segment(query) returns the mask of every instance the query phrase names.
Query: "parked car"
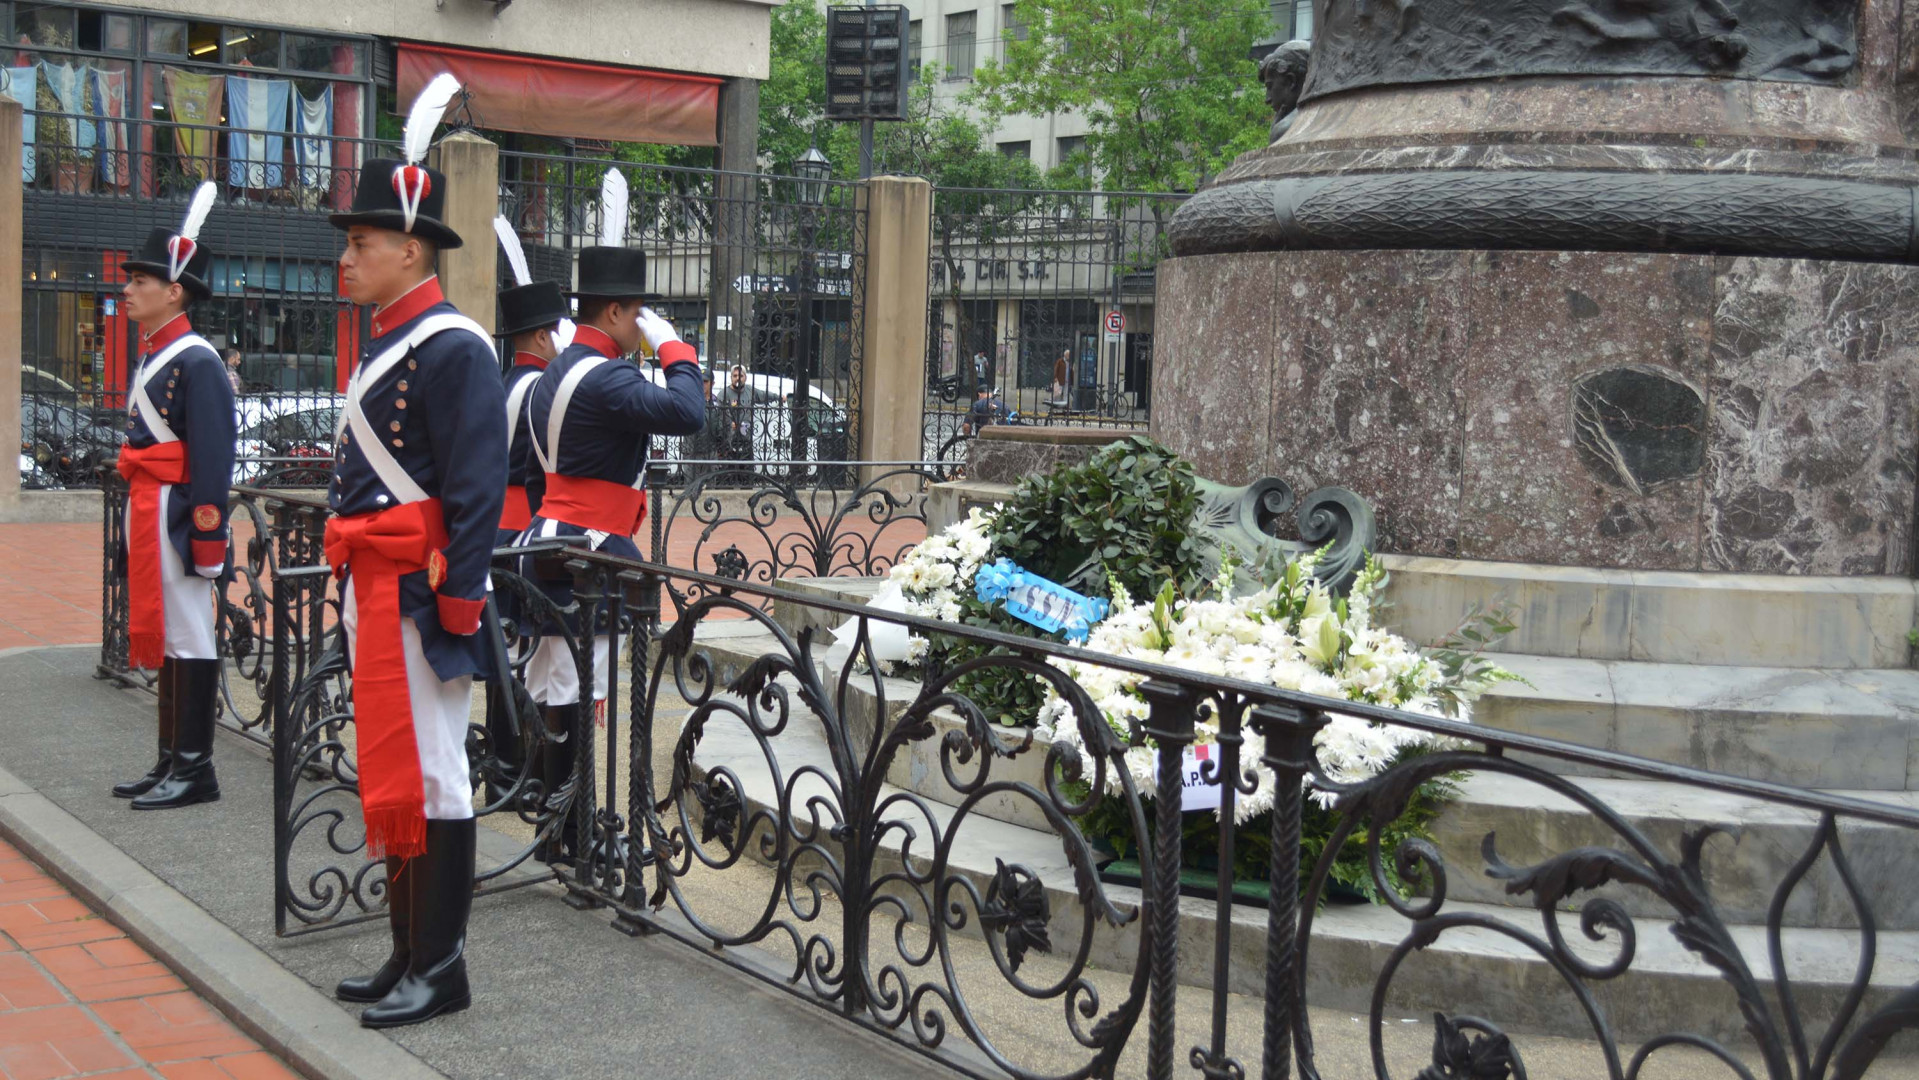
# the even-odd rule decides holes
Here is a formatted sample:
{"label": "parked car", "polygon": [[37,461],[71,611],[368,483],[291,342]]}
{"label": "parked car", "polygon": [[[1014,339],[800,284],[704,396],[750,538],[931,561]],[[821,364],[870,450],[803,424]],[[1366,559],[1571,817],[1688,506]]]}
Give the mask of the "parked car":
{"label": "parked car", "polygon": [[244,396],[235,402],[240,417],[236,445],[235,483],[285,487],[322,487],[330,480],[337,428],[343,405],[343,394],[332,393]]}
{"label": "parked car", "polygon": [[[792,410],[790,399],[795,387],[793,379],[767,374],[748,374],[747,381],[756,393],[750,424],[751,461],[787,461],[793,459]],[[811,405],[805,459],[809,461],[847,461],[847,413],[817,383],[808,383]],[[677,437],[654,439],[652,458],[701,460],[722,458],[746,460],[748,455],[728,451],[719,428],[722,406],[708,402],[708,431],[690,439]],[[648,364],[642,368],[655,384],[664,386],[664,374]],[[715,371],[715,395],[726,385],[727,372]]]}
{"label": "parked car", "polygon": [[59,486],[94,486],[102,463],[117,455],[121,439],[121,425],[67,401],[28,394],[21,399],[21,455],[32,459],[39,470]]}

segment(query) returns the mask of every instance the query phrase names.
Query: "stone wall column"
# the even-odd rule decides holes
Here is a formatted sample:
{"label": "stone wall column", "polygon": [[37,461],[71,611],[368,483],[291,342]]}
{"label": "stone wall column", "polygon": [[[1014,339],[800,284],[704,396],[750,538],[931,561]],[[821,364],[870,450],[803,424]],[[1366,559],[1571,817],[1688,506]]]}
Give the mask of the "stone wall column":
{"label": "stone wall column", "polygon": [[759,80],[733,77],[722,83],[720,97],[718,175],[716,182],[709,304],[709,371],[736,362],[752,366],[755,294],[734,288],[737,280],[763,272],[757,268],[758,132]]}
{"label": "stone wall column", "polygon": [[[9,99],[0,102],[0,385],[13,388],[0,396],[0,447],[18,447],[21,435],[20,386],[23,340],[23,278],[22,105]],[[14,464],[0,468],[0,504],[16,503],[20,490],[18,455],[10,451],[5,457]]]}
{"label": "stone wall column", "polygon": [[932,187],[925,179],[887,176],[870,178],[861,188],[866,212],[865,294],[858,450],[861,461],[917,460],[922,459],[922,414],[925,398]]}
{"label": "stone wall column", "polygon": [[446,137],[430,154],[431,165],[446,175],[448,186],[446,204],[447,224],[465,240],[462,247],[441,253],[439,270],[444,294],[460,311],[491,331],[495,326],[498,250],[492,223],[498,214],[499,154],[496,144],[472,132],[456,132]]}

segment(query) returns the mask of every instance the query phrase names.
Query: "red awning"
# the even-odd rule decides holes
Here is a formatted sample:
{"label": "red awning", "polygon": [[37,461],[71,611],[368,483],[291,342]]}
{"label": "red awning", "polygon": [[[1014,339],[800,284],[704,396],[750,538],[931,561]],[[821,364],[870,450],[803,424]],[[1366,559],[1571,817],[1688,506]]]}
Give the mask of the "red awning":
{"label": "red awning", "polygon": [[483,128],[549,136],[679,145],[717,146],[719,78],[623,68],[410,43],[398,44],[397,100],[409,104],[430,79],[442,72],[453,72],[472,96],[471,108],[475,122]]}

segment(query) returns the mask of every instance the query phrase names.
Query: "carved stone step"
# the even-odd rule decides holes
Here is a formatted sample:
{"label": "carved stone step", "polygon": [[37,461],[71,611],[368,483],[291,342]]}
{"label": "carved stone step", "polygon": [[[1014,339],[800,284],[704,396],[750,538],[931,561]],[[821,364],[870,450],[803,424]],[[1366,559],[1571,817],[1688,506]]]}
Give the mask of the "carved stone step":
{"label": "carved stone step", "polygon": [[1915,625],[1915,582],[1902,578],[1650,572],[1388,555],[1381,558],[1390,575],[1388,623],[1411,640],[1429,644],[1451,632],[1474,603],[1488,609],[1503,602],[1514,607],[1517,630],[1499,647],[1517,654],[1660,663],[1827,668],[1900,668],[1910,665],[1906,635]]}
{"label": "carved stone step", "polygon": [[[1910,670],[1826,670],[1661,664],[1505,654],[1491,657],[1531,683],[1498,685],[1474,707],[1474,723],[1751,778],[1817,788],[1905,791],[1919,788],[1919,674]],[[1578,775],[1594,774],[1591,768],[1541,760],[1552,770]]]}
{"label": "carved stone step", "polygon": [[[1723,919],[1763,925],[1776,890],[1814,840],[1820,816],[1811,811],[1667,782],[1632,779],[1578,778],[1569,781],[1618,814],[1668,861],[1679,862],[1683,833],[1712,826],[1726,832],[1707,841],[1701,862],[1703,877]],[[1431,826],[1449,871],[1448,890],[1453,899],[1507,906],[1533,906],[1531,895],[1508,896],[1504,881],[1486,875],[1481,843],[1489,833],[1496,835],[1498,855],[1510,866],[1525,867],[1585,846],[1634,851],[1628,840],[1585,807],[1530,780],[1482,771],[1465,778],[1460,795]],[[1919,931],[1919,894],[1901,884],[1909,878],[1916,838],[1910,830],[1868,822],[1842,821],[1839,840],[1856,883],[1871,902],[1878,927]],[[1788,896],[1782,919],[1789,926],[1840,927],[1857,925],[1856,910],[1827,853]],[[1591,894],[1616,899],[1635,915],[1654,917],[1670,914],[1664,904],[1643,890],[1614,885]],[[1919,806],[1919,792],[1834,792],[1910,808]]]}

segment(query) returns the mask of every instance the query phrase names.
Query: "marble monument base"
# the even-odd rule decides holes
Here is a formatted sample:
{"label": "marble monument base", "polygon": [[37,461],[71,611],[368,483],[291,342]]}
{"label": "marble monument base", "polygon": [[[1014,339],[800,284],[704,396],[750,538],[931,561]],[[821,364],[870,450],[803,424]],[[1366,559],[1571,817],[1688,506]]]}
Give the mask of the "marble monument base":
{"label": "marble monument base", "polygon": [[1919,281],[1911,267],[1804,259],[1592,252],[1355,250],[1246,252],[1178,257],[1160,265],[1152,433],[1211,477],[1232,485],[1266,475],[1286,476],[1298,491],[1339,484],[1375,506],[1384,552],[1606,568],[1906,576],[1914,574],[1915,384],[1919,384]]}

